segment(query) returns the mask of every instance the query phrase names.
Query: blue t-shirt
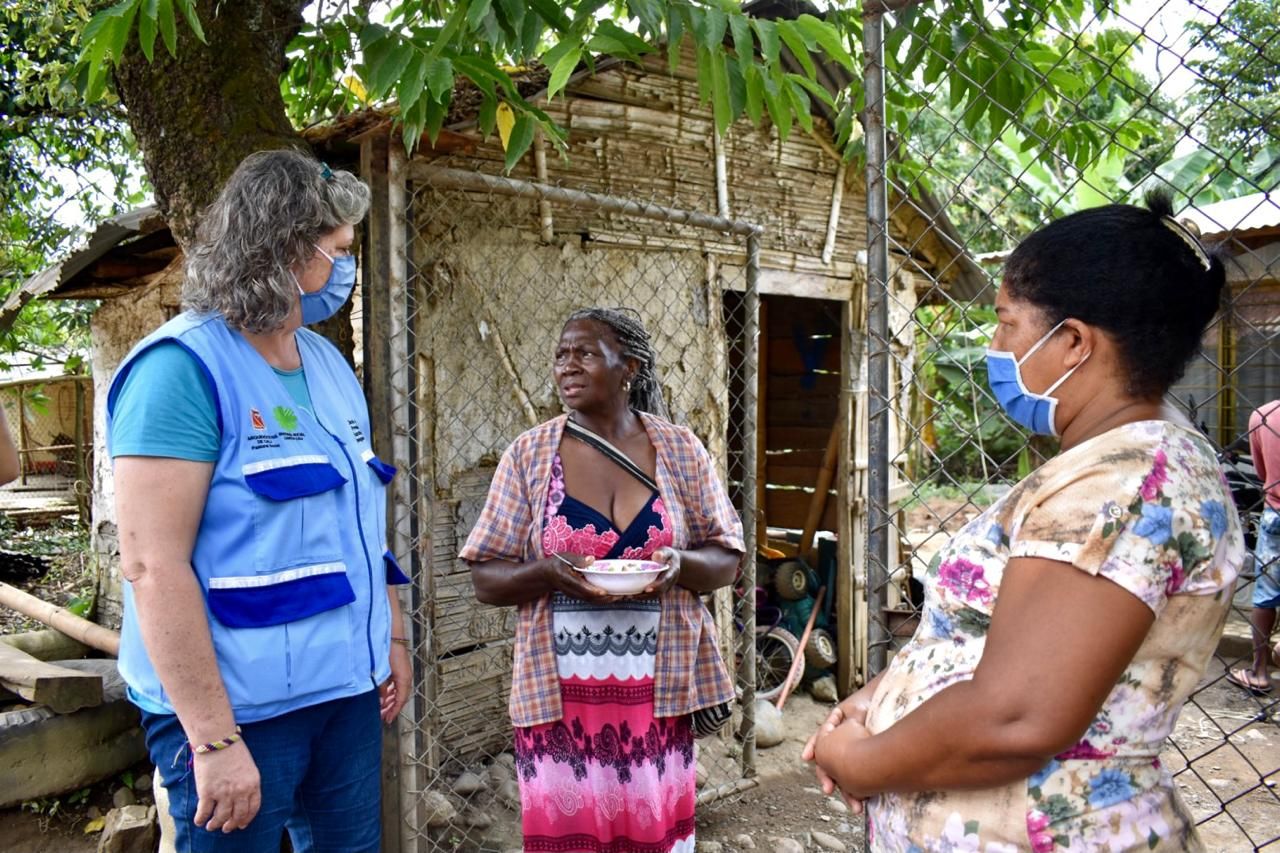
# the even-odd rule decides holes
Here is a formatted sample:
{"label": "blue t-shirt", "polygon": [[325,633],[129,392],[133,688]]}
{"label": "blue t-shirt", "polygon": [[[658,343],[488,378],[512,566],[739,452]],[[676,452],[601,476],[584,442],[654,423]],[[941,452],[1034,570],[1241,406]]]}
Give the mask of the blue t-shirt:
{"label": "blue t-shirt", "polygon": [[[207,377],[192,355],[176,342],[161,342],[138,357],[117,396],[110,432],[110,451],[112,458],[123,456],[145,456],[175,458],[192,461],[213,462],[217,461],[221,438],[214,396]],[[273,368],[297,405],[310,411],[312,407],[303,367],[290,371]],[[168,710],[129,689],[129,697],[134,704],[153,714],[170,714]]]}
{"label": "blue t-shirt", "polygon": [[[110,432],[110,454],[112,458],[123,456],[150,456],[209,462],[217,461],[221,438],[214,395],[207,376],[191,354],[176,342],[161,342],[136,359],[117,396]],[[288,371],[273,368],[297,405],[310,411],[312,407],[303,367]]]}

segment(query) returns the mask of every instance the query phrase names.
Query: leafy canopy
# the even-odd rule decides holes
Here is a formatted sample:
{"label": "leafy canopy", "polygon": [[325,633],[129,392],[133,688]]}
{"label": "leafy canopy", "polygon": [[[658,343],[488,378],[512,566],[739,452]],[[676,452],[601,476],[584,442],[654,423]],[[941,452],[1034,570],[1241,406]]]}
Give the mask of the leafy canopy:
{"label": "leafy canopy", "polygon": [[[66,251],[79,233],[74,223],[96,221],[142,201],[143,175],[129,129],[118,103],[109,94],[88,103],[67,80],[78,59],[78,39],[90,16],[81,3],[9,0],[0,11],[0,303],[54,257]],[[20,361],[40,367],[45,361],[65,362],[69,369],[79,369],[88,337],[84,333],[89,306],[77,303],[37,301],[15,316],[0,317],[0,370]]]}

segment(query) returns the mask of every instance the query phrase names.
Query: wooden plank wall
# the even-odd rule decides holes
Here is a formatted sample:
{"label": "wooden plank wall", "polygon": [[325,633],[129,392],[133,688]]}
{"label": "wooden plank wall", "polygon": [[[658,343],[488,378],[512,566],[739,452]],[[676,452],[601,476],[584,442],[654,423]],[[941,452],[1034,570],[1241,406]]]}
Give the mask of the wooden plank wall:
{"label": "wooden plank wall", "polygon": [[[766,296],[768,337],[761,344],[767,348],[767,378],[765,391],[766,519],[770,527],[803,528],[828,439],[839,412],[841,384],[841,302],[781,296]],[[818,529],[836,531],[838,526],[838,500],[833,487]]]}

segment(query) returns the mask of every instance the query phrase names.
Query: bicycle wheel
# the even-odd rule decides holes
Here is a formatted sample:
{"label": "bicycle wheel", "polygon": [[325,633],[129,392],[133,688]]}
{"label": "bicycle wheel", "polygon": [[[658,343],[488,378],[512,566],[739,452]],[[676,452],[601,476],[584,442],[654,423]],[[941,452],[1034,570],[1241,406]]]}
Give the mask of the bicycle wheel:
{"label": "bicycle wheel", "polygon": [[780,627],[756,626],[756,698],[770,700],[776,697],[781,691],[795,659],[800,652],[798,639],[790,632]]}

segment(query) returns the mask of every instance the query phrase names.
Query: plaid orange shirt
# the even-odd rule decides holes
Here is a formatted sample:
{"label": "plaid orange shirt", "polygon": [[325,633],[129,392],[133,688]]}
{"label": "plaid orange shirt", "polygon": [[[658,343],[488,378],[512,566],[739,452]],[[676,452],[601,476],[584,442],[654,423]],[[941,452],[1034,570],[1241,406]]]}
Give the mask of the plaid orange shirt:
{"label": "plaid orange shirt", "polygon": [[[542,528],[553,459],[559,447],[567,416],[562,415],[521,434],[502,456],[480,515],[459,556],[470,563],[497,559],[523,563],[542,558]],[[744,553],[743,525],[714,469],[710,455],[690,430],[641,412],[642,421],[657,454],[656,483],[672,524],[675,549],[687,549],[713,544]],[[663,595],[655,661],[654,714],[659,717],[679,716],[734,699],[733,683],[718,652],[713,619],[695,593],[677,585]],[[524,728],[562,719],[560,683],[555,655],[551,595],[518,606],[512,685],[509,708],[513,724]]]}

